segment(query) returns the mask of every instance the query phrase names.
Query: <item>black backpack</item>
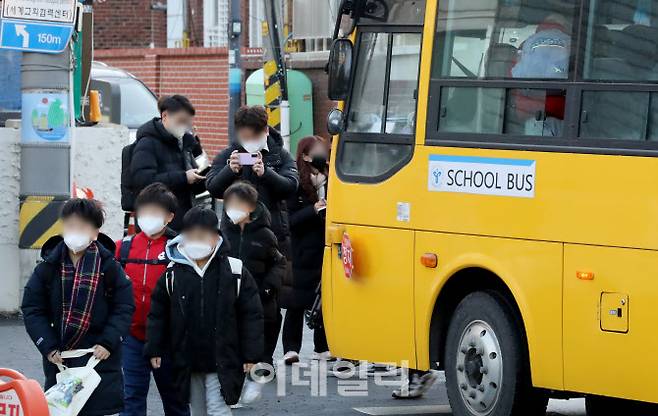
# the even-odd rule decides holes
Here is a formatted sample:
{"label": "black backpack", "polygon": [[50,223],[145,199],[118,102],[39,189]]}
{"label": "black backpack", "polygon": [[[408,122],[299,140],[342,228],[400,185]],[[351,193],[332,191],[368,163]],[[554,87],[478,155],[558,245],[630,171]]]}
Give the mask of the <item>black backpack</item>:
{"label": "black backpack", "polygon": [[121,181],[120,185],[121,191],[121,206],[123,211],[130,212],[134,211],[134,206],[137,194],[136,190],[133,183],[133,179],[131,169],[131,163],[135,146],[137,139],[134,142],[125,146],[122,151],[121,160]]}
{"label": "black backpack", "polygon": [[[156,265],[167,265],[171,262],[166,256],[162,259],[149,259],[151,260],[131,258],[130,259],[129,255],[134,235],[130,235],[123,238],[120,249],[118,262],[124,267],[129,263],[137,264]],[[171,233],[168,229],[166,233]]]}

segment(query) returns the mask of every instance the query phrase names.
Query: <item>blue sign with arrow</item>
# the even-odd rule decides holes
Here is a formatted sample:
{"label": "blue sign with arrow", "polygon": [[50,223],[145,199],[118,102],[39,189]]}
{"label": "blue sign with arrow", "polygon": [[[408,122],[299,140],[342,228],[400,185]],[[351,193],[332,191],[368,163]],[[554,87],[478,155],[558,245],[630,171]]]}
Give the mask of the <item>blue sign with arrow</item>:
{"label": "blue sign with arrow", "polygon": [[35,22],[21,20],[3,19],[0,22],[0,48],[12,49],[31,52],[52,53],[61,53],[66,47],[72,34],[73,26],[69,25]]}

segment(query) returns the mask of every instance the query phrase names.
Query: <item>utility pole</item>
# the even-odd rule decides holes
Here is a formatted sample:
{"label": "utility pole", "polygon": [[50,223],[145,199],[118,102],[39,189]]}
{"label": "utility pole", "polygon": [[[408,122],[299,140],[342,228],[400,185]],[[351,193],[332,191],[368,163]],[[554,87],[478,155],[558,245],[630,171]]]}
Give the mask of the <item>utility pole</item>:
{"label": "utility pole", "polygon": [[240,52],[241,46],[242,19],[241,14],[241,0],[230,0],[230,10],[231,14],[228,26],[228,30],[229,48],[228,52],[229,66],[229,114],[228,127],[229,141],[234,142],[238,140],[235,136],[233,120],[235,115],[241,104],[242,77],[241,58]]}
{"label": "utility pole", "polygon": [[265,0],[266,21],[263,26],[263,37],[266,43],[264,54],[264,73],[265,103],[269,117],[269,126],[279,130],[282,136],[285,148],[290,151],[290,139],[289,106],[287,84],[287,75],[282,40],[278,9],[276,0]]}

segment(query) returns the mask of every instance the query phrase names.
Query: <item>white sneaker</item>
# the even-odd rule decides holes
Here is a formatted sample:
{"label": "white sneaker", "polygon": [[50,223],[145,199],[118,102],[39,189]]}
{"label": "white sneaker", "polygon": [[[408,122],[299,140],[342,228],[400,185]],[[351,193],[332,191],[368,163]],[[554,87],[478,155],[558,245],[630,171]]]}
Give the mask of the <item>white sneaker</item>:
{"label": "white sneaker", "polygon": [[297,352],[293,351],[289,351],[284,354],[283,359],[285,364],[287,365],[291,365],[300,361],[299,355]]}
{"label": "white sneaker", "polygon": [[312,356],[312,360],[321,361],[330,361],[334,359],[329,351],[323,351],[325,352],[317,353],[319,352],[314,352]]}
{"label": "white sneaker", "polygon": [[412,373],[411,375],[400,388],[393,391],[392,397],[398,399],[414,399],[422,397],[424,393],[428,391],[437,379],[436,372],[430,371],[421,375],[417,373]]}

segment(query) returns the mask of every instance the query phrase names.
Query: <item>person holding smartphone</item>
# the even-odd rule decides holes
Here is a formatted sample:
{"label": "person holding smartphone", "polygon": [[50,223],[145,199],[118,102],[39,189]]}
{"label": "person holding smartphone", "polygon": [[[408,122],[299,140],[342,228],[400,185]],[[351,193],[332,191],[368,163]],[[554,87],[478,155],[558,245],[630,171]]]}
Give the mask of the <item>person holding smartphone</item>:
{"label": "person holding smartphone", "polygon": [[204,173],[207,168],[207,159],[204,163],[204,152],[193,128],[193,122],[196,111],[189,99],[180,95],[169,96],[159,99],[158,106],[161,116],[148,121],[138,129],[129,166],[133,193],[137,195],[146,187],[157,182],[164,184],[177,197],[178,207],[173,220],[169,225],[175,231],[180,231],[183,216],[192,206],[196,195],[205,192]]}
{"label": "person holding smartphone", "polygon": [[[287,200],[290,218],[293,265],[292,280],[284,280],[280,295],[281,306],[287,309],[283,329],[284,362],[289,365],[299,361],[299,352],[301,348],[304,318],[304,311],[312,306],[321,277],[325,237],[325,220],[328,172],[328,163],[329,147],[326,140],[318,136],[309,136],[299,142],[297,150],[297,162],[300,178],[300,185],[296,194]],[[314,329],[314,359],[331,359],[323,326],[320,325]]]}
{"label": "person holding smartphone", "polygon": [[216,156],[206,179],[206,187],[213,197],[222,198],[226,189],[236,181],[243,180],[252,184],[258,192],[259,199],[270,212],[272,219],[272,229],[278,240],[281,251],[288,258],[290,230],[285,200],[295,194],[298,184],[298,174],[295,162],[283,145],[282,137],[276,130],[268,127],[268,114],[263,106],[243,106],[236,113],[234,122],[237,140]]}

